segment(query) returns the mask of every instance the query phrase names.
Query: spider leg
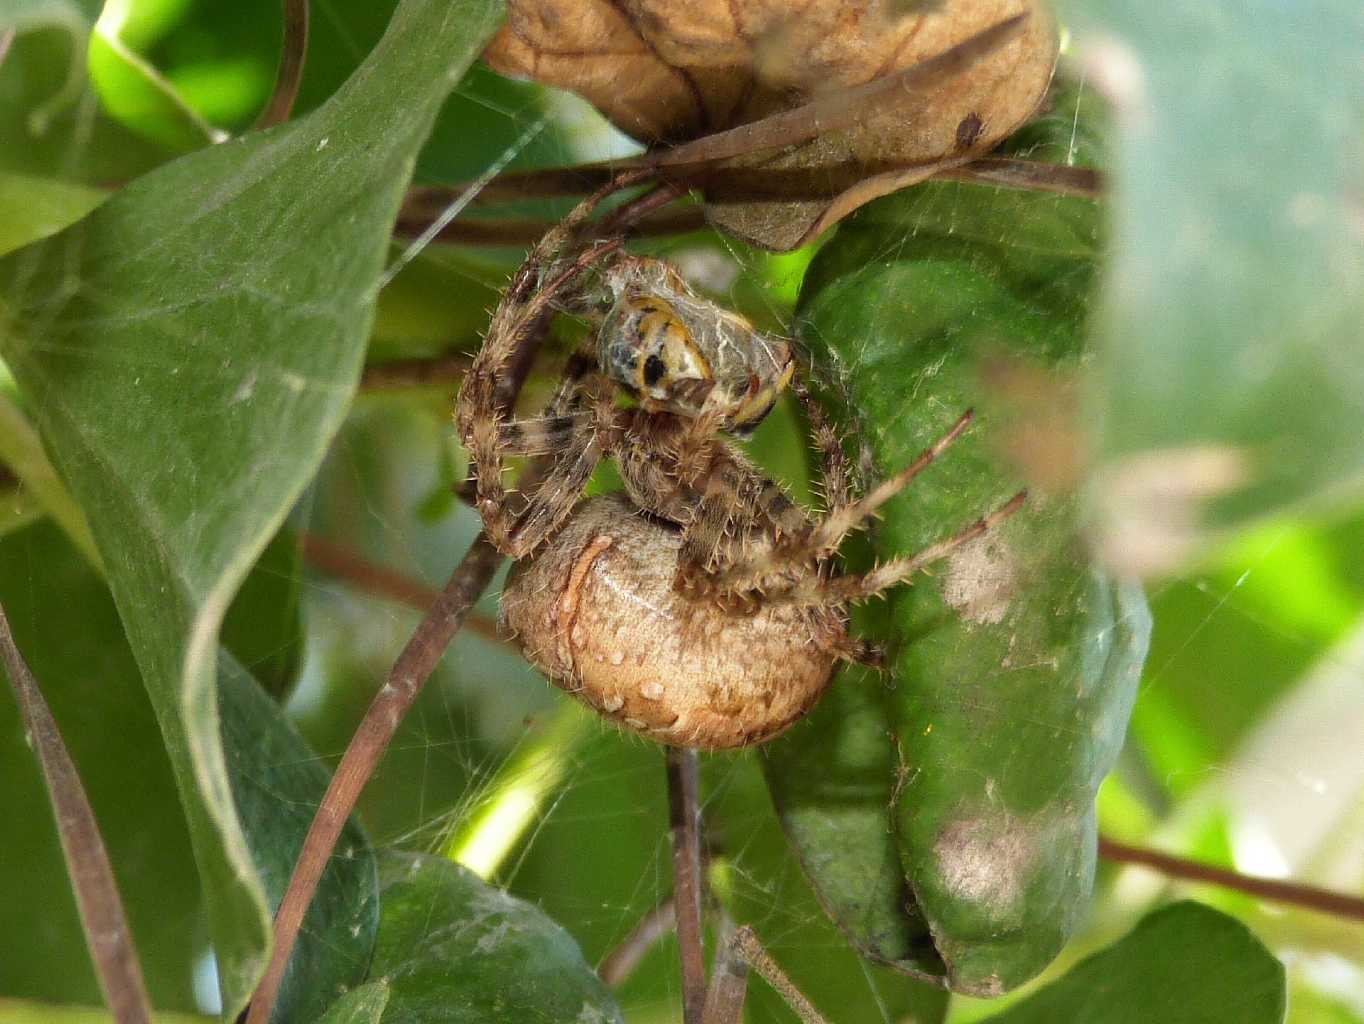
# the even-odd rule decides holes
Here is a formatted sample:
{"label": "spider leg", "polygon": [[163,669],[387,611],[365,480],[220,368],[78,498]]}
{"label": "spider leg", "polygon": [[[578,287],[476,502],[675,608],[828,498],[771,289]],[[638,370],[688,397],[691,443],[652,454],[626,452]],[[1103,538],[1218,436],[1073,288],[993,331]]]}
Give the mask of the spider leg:
{"label": "spider leg", "polygon": [[822,480],[825,500],[831,508],[848,505],[851,501],[851,486],[852,474],[847,456],[837,432],[829,422],[822,409],[810,394],[803,381],[793,377],[790,387],[799,401],[809,423],[815,449],[820,455]]}
{"label": "spider leg", "polygon": [[675,583],[679,590],[695,595],[722,593],[714,582],[737,563],[761,562],[772,545],[772,538],[799,537],[810,527],[806,514],[777,483],[764,476],[740,454],[718,439],[714,441],[705,473],[705,490],[684,525]]}
{"label": "spider leg", "polygon": [[[734,593],[749,589],[765,577],[792,570],[802,563],[819,562],[832,557],[845,537],[869,518],[882,506],[907,486],[965,431],[974,416],[969,410],[960,417],[953,427],[902,470],[881,483],[860,499],[835,505],[822,521],[805,527],[799,534],[779,541],[770,551],[761,551],[754,557],[735,564],[713,578],[712,585],[721,592]],[[831,443],[838,446],[835,434]]]}
{"label": "spider leg", "polygon": [[774,589],[763,595],[765,603],[791,603],[806,606],[835,606],[865,600],[909,578],[930,564],[950,554],[971,541],[993,530],[1023,505],[1028,492],[1020,491],[1002,506],[977,520],[956,534],[933,544],[913,554],[885,562],[864,573],[823,578],[817,574],[802,576],[787,587]]}
{"label": "spider leg", "polygon": [[497,446],[502,457],[547,455],[568,449],[573,438],[591,429],[592,419],[590,414],[578,412],[541,417],[503,421],[499,424]]}
{"label": "spider leg", "polygon": [[[590,430],[577,438],[569,448],[561,452],[553,467],[540,484],[525,509],[516,519],[516,525],[506,533],[505,546],[499,542],[498,548],[516,560],[533,551],[559,527],[573,509],[597,465],[605,453],[595,430]],[[498,513],[486,508],[480,498],[480,510],[483,514],[485,526],[492,533],[489,517],[499,518]]]}

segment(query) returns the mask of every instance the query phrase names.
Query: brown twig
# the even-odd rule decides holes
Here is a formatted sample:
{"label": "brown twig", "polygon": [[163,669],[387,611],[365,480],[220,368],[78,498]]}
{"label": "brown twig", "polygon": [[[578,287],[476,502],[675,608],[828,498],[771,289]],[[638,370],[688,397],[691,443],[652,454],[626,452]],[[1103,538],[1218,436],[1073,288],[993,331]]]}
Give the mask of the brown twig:
{"label": "brown twig", "polygon": [[292,111],[301,83],[307,48],[309,23],[309,0],[283,0],[283,34],[281,55],[271,96],[252,127],[259,130],[285,122]]}
{"label": "brown twig", "polygon": [[246,1024],[267,1024],[304,916],[346,820],[405,715],[415,701],[443,653],[500,564],[502,557],[481,532],[396,660],[384,686],[378,691],[338,765],[311,825],[275,919],[274,947],[269,963],[249,1007]]}
{"label": "brown twig", "polygon": [[12,27],[8,29],[0,32],[0,65],[4,62],[14,41],[17,36],[17,28]]}
{"label": "brown twig", "polygon": [[[423,612],[427,611],[441,598],[441,592],[387,567],[371,562],[349,547],[305,531],[298,534],[303,556],[313,566],[363,592],[388,599]],[[495,621],[471,611],[465,621],[465,628],[486,639],[502,642]]]}
{"label": "brown twig", "polygon": [[632,974],[644,957],[662,938],[674,930],[676,926],[676,913],[673,899],[668,899],[648,912],[622,941],[603,958],[597,972],[606,985],[613,988],[620,986]]}
{"label": "brown twig", "polygon": [[[725,168],[709,169],[671,168],[668,174],[679,184],[701,179],[729,201],[785,199],[794,201],[828,199],[839,196],[865,174],[883,174],[906,168],[880,164],[850,169],[853,173],[829,173],[825,170]],[[1099,199],[1105,194],[1103,174],[1093,169],[1003,157],[984,157],[967,164],[940,168],[928,180],[946,180],[1016,190]],[[582,194],[594,184],[609,178],[610,168],[604,165],[586,165],[554,171],[511,174],[492,180],[476,202],[522,198]],[[522,219],[453,222],[441,231],[436,240],[454,244],[523,246],[541,237],[553,222]],[[427,188],[411,192],[395,231],[402,237],[416,237],[428,228],[452,190]],[[706,225],[704,206],[694,205],[645,217],[631,229],[639,237],[669,236],[699,230]]]}
{"label": "brown twig", "polygon": [[681,962],[684,1024],[701,1024],[707,989],[702,932],[703,882],[701,858],[698,755],[694,750],[670,747],[666,751],[666,771],[673,853],[674,894],[673,899]]}
{"label": "brown twig", "polygon": [[669,168],[685,164],[717,161],[768,149],[784,147],[820,137],[855,123],[865,112],[913,98],[915,94],[953,78],[1016,37],[1028,19],[1027,12],[999,22],[935,56],[901,71],[866,83],[822,95],[801,106],[642,157],[639,164],[657,168]]}
{"label": "brown twig", "polygon": [[[558,222],[520,218],[489,220],[456,220],[444,226],[431,240],[451,244],[502,246],[522,246],[534,243]],[[630,234],[636,237],[667,237],[699,230],[706,225],[703,208],[696,206],[675,210],[662,211],[632,224]],[[433,221],[417,212],[405,212],[395,227],[395,234],[404,238],[419,237]],[[594,226],[588,237],[604,237],[607,232]]]}
{"label": "brown twig", "polygon": [[20,710],[23,726],[40,764],[54,812],[60,840],[94,968],[108,1008],[118,1024],[151,1024],[151,1008],[130,930],[101,833],[77,771],[39,687],[15,643],[4,609],[0,606],[0,659],[4,664]]}
{"label": "brown twig", "polygon": [[472,357],[464,353],[446,353],[434,357],[393,360],[366,366],[361,376],[360,389],[366,391],[373,391],[438,386],[451,383],[462,378],[472,364]]}
{"label": "brown twig", "polygon": [[1210,884],[1243,892],[1270,901],[1285,903],[1343,918],[1364,921],[1364,898],[1299,883],[1246,876],[1233,871],[1189,860],[1150,849],[1132,846],[1104,837],[1099,838],[1099,854],[1107,860],[1117,863],[1136,864],[1148,867],[1169,877]]}
{"label": "brown twig", "polygon": [[1009,157],[983,157],[964,165],[943,169],[934,175],[935,179],[948,180],[1020,190],[1096,199],[1102,198],[1104,191],[1104,176],[1096,169],[1060,164],[1044,163]]}

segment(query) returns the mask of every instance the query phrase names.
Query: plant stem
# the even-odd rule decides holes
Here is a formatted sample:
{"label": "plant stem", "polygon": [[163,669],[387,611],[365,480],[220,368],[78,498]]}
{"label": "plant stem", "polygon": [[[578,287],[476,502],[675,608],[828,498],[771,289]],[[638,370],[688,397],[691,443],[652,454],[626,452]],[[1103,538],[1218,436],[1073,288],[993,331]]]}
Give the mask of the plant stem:
{"label": "plant stem", "polygon": [[1347,919],[1364,921],[1364,898],[1294,882],[1252,877],[1231,870],[1197,862],[1149,849],[1132,846],[1104,837],[1099,838],[1099,853],[1104,859],[1117,863],[1142,865],[1169,877],[1215,885],[1247,893],[1265,900],[1289,904]]}
{"label": "plant stem", "polygon": [[55,815],[58,832],[88,947],[105,1001],[117,1024],[151,1024],[151,1008],[130,930],[101,833],[77,771],[41,691],[15,643],[4,609],[0,606],[0,654],[16,698],[26,734],[39,761]]}
{"label": "plant stem", "polygon": [[253,125],[257,131],[285,122],[291,113],[300,87],[307,49],[309,22],[309,0],[283,0],[283,35],[281,55],[272,94]]}
{"label": "plant stem", "polygon": [[673,852],[674,904],[681,962],[684,1024],[701,1024],[706,994],[706,982],[702,930],[703,885],[701,861],[698,755],[694,750],[668,747],[666,751],[666,770]]}
{"label": "plant stem", "polygon": [[604,983],[614,989],[624,983],[637,967],[647,953],[665,936],[676,928],[676,912],[674,900],[670,898],[648,912],[624,939],[604,957],[597,972]]}
{"label": "plant stem", "polygon": [[396,660],[384,686],[379,690],[352,738],[318,808],[275,919],[275,940],[271,958],[249,1008],[245,1024],[268,1023],[302,921],[336,842],[362,791],[401,723],[443,653],[501,562],[501,556],[481,532]]}
{"label": "plant stem", "polygon": [[[299,535],[303,556],[310,564],[331,576],[350,584],[362,592],[391,600],[423,612],[427,611],[441,598],[441,592],[387,567],[371,562],[351,548],[303,530]],[[464,623],[468,630],[487,639],[502,642],[496,624],[487,617],[471,612]]]}

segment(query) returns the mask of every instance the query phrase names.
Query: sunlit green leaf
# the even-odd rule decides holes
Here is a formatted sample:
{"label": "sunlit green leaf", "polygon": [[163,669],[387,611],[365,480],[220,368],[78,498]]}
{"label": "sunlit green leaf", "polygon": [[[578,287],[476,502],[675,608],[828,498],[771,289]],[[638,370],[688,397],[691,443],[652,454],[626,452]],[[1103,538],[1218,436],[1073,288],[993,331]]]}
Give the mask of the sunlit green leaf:
{"label": "sunlit green leaf", "polygon": [[355,387],[388,235],[414,159],[441,102],[497,22],[491,4],[408,0],[379,46],[335,98],[308,117],[273,131],[199,152],[137,180],[71,229],[0,261],[0,349],[33,406],[47,445],[92,524],[124,623],[160,719],[184,799],[209,906],[228,1016],[236,1014],[255,982],[267,950],[269,914],[228,790],[214,698],[215,636],[232,594],[317,466]]}

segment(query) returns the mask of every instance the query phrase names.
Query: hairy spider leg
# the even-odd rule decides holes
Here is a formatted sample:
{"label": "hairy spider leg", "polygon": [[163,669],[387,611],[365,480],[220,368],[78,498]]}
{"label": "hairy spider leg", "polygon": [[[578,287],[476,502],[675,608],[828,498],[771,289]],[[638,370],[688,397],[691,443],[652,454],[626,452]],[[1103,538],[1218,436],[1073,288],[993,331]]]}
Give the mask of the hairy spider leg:
{"label": "hairy spider leg", "polygon": [[[503,459],[509,452],[501,446],[514,384],[521,375],[513,370],[533,357],[556,297],[591,266],[620,247],[622,238],[610,239],[588,246],[566,265],[555,263],[561,252],[574,242],[577,231],[601,201],[621,186],[617,180],[587,197],[558,225],[539,241],[515,275],[491,322],[484,343],[462,387],[456,411],[457,426],[472,459],[476,483],[477,506],[491,541],[504,553],[518,558],[529,551],[528,542],[548,535],[543,523],[544,505],[533,498],[526,512],[538,516],[533,530],[520,529],[506,511],[507,491],[502,481]],[[561,471],[551,471],[544,485],[558,487],[564,478],[580,478],[583,464],[601,459],[600,451],[590,431],[571,442],[570,461]],[[543,446],[556,428],[552,427],[536,436],[523,435],[523,444],[531,451]]]}
{"label": "hairy spider leg", "polygon": [[1023,505],[1028,492],[1020,491],[999,508],[980,518],[956,534],[933,544],[911,555],[887,561],[862,574],[839,575],[826,579],[815,576],[801,577],[785,587],[775,588],[764,593],[764,603],[789,603],[812,607],[845,605],[865,600],[908,579],[923,568],[996,528]]}
{"label": "hairy spider leg", "polygon": [[824,500],[829,508],[843,507],[852,501],[851,481],[852,472],[841,438],[809,391],[804,382],[794,377],[790,386],[797,398],[808,421],[814,450],[820,456],[822,489]]}
{"label": "hairy spider leg", "polygon": [[[974,417],[968,409],[953,426],[907,466],[878,485],[861,498],[833,506],[821,521],[811,522],[799,535],[780,541],[769,549],[712,576],[707,583],[714,593],[726,595],[737,594],[754,587],[775,575],[791,574],[801,566],[831,558],[847,535],[867,521],[879,508],[903,490],[961,436]],[[838,446],[836,435],[831,443]]]}

